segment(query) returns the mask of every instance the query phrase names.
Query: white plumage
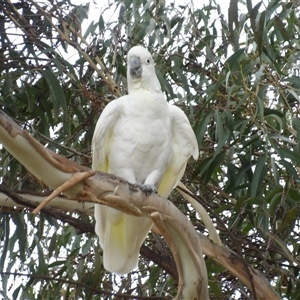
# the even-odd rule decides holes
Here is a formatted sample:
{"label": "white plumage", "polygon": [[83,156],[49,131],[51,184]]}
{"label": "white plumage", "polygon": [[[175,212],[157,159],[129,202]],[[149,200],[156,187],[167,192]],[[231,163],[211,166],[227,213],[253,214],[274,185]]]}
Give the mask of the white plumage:
{"label": "white plumage", "polygon": [[[97,123],[92,141],[93,169],[117,175],[133,183],[139,183],[155,187],[160,195],[166,198],[182,177],[189,157],[198,158],[198,147],[196,138],[187,118],[180,108],[168,104],[161,91],[161,87],[155,73],[154,63],[150,53],[141,46],[135,46],[128,51],[127,66],[128,95],[119,98],[109,103],[103,111]],[[103,251],[103,263],[106,270],[120,274],[128,273],[137,267],[139,250],[153,224],[149,218],[131,216],[104,205],[95,205],[96,233]]]}

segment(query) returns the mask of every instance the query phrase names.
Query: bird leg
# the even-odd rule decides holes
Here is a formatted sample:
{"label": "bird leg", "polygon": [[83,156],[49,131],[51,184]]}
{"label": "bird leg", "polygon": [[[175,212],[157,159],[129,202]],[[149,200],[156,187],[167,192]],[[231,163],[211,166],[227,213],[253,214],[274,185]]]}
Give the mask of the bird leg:
{"label": "bird leg", "polygon": [[147,196],[148,196],[153,193],[157,193],[157,189],[154,185],[150,184],[144,184],[137,182],[136,181],[135,186],[139,187]]}
{"label": "bird leg", "polygon": [[34,209],[32,213],[35,215],[45,206],[54,198],[79,183],[94,175],[97,172],[94,170],[88,170],[90,171],[83,172],[79,172],[73,173],[71,177],[65,182],[57,188],[42,202]]}

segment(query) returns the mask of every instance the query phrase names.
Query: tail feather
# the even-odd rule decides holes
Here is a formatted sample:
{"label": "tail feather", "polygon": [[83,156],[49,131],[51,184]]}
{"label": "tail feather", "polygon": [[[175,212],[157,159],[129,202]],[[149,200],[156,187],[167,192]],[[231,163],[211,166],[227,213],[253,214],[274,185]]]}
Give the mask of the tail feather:
{"label": "tail feather", "polygon": [[125,274],[130,272],[138,266],[139,250],[152,226],[152,222],[149,218],[143,217],[138,217],[125,214],[107,206],[99,205],[95,205],[95,214],[96,224],[95,231],[99,238],[100,245],[103,250],[103,264],[105,269],[111,272],[119,274]]}

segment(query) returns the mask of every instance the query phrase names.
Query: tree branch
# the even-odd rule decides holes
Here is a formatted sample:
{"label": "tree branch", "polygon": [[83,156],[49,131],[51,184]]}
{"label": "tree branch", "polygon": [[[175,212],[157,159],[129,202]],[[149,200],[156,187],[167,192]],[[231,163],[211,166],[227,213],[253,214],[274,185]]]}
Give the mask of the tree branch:
{"label": "tree branch", "polygon": [[[34,209],[45,199],[34,194],[35,200],[30,200],[25,195],[34,196],[29,194],[20,194],[1,184],[0,187],[0,212],[4,207],[12,207],[6,203],[1,201],[1,200],[6,198],[13,202],[13,206],[22,207],[26,207]],[[89,223],[81,221],[79,222],[77,218],[63,212],[61,210],[57,203],[55,208],[47,206],[42,209],[43,212],[65,223],[67,223],[77,229],[82,233],[94,233],[94,224]],[[155,252],[143,244],[140,250],[140,254],[149,260],[152,261],[177,280],[178,280],[178,274],[174,260],[170,256],[166,256],[160,255]],[[58,197],[60,203],[64,211],[68,211],[67,207],[69,203],[68,199],[64,197]],[[51,200],[50,204],[54,203]]]}
{"label": "tree branch", "polygon": [[[173,239],[179,253],[179,259],[186,259],[180,263],[183,267],[183,284],[182,295],[189,295],[193,286],[197,289],[197,300],[205,294],[204,286],[207,294],[207,277],[205,264],[202,255],[202,251],[223,265],[243,282],[251,290],[254,282],[256,296],[260,299],[280,299],[265,278],[257,271],[250,266],[246,267],[241,258],[224,247],[211,243],[208,238],[198,234],[191,223],[171,202],[160,197],[156,194],[147,195],[138,187],[117,176],[95,171],[95,175],[81,182],[69,187],[64,193],[69,197],[78,201],[98,203],[108,205],[129,214],[151,218],[150,214],[159,214],[164,225]],[[4,113],[0,111],[0,140],[9,152],[14,156],[35,176],[49,186],[55,189],[59,187],[72,177],[75,172],[87,172],[89,169],[68,160],[45,148],[24,131]],[[188,261],[189,270],[185,270],[184,261]],[[248,275],[249,271],[252,277],[251,281]]]}

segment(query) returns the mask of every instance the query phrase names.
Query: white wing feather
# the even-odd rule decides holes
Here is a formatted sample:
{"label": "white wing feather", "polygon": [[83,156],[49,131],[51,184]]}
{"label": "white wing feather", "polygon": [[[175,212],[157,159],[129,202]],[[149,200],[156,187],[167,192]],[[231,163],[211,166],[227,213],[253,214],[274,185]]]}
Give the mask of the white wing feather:
{"label": "white wing feather", "polygon": [[[148,233],[152,226],[152,221],[149,219],[127,215],[112,208],[102,205],[95,205],[95,209],[94,214],[96,222],[95,231],[99,239],[100,246],[103,250],[103,263],[106,270],[120,274],[124,274],[129,272],[137,266],[139,250]],[[109,159],[111,150],[111,141],[114,134],[114,130],[115,126],[120,119],[124,110],[123,104],[126,102],[127,95],[109,103],[101,115],[97,123],[94,134],[92,143],[93,163],[93,168],[105,172],[112,172],[118,176],[118,170],[111,170],[111,165]]]}
{"label": "white wing feather", "polygon": [[164,197],[168,197],[171,191],[176,187],[178,183],[181,179],[184,173],[188,159],[192,156],[196,160],[198,159],[199,153],[198,145],[196,137],[193,131],[188,119],[183,111],[178,107],[173,105],[169,105],[170,109],[172,118],[172,157],[170,162],[166,170],[159,188],[158,191],[159,194]]}
{"label": "white wing feather", "polygon": [[110,138],[115,122],[117,121],[123,110],[123,102],[124,104],[123,98],[126,97],[122,97],[110,102],[105,108],[99,118],[96,125],[92,141],[92,167],[98,171],[107,172],[108,170],[108,166],[107,155],[109,151],[109,146]]}

